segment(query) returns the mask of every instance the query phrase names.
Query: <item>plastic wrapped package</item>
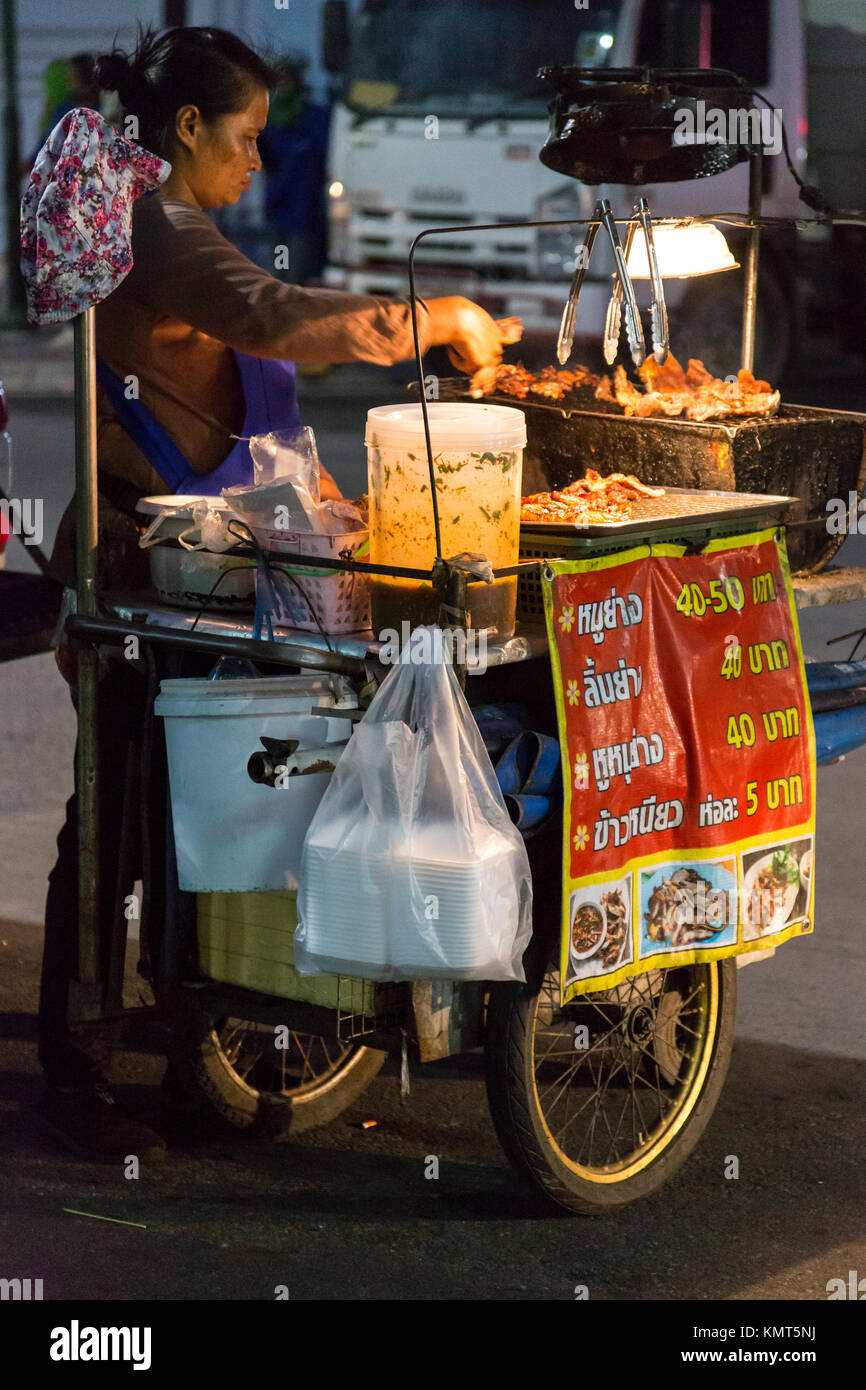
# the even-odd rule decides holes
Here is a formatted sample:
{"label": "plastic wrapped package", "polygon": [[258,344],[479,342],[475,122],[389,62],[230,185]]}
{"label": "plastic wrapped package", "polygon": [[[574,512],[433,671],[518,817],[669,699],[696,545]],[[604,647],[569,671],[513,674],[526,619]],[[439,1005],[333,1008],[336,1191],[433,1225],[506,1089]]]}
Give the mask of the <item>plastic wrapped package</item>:
{"label": "plastic wrapped package", "polygon": [[222,490],[221,496],[235,514],[266,544],[269,534],[303,531],[321,533],[326,532],[326,521],[322,513],[321,505],[298,478],[283,478],[252,485],[236,485]]}
{"label": "plastic wrapped package", "polygon": [[253,436],[250,440],[250,452],[253,463],[253,478],[255,485],[259,485],[285,479],[296,481],[317,502],[320,496],[320,464],[314,433],[311,427],[304,427],[296,431],[276,431]]}
{"label": "plastic wrapped package", "polygon": [[458,684],[440,628],[418,628],[355,730],[306,834],[301,865],[294,961],[301,974],[332,973],[383,981],[405,979],[524,980],[522,957],[531,936],[532,878],[523,838],[511,822],[480,733]]}

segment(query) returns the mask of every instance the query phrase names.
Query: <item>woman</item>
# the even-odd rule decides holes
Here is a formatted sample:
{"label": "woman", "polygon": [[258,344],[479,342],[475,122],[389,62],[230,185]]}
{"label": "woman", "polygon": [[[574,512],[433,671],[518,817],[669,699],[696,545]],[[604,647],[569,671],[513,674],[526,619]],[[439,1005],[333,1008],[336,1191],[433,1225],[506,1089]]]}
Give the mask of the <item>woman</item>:
{"label": "woman", "polygon": [[[206,210],[236,203],[261,165],[255,141],[267,122],[270,69],[234,35],[220,29],[179,28],[161,35],[145,33],[132,56],[116,50],[96,62],[97,86],[117,93],[124,111],[124,131],[173,165],[159,193],[138,200],[133,217],[133,270],[96,312],[96,344],[99,363],[98,456],[101,499],[100,570],[107,587],[140,579],[133,504],[141,495],[171,492],[218,493],[224,486],[252,480],[248,448],[231,437],[299,425],[292,363],[396,362],[414,353],[408,303],[284,284],[246,259],[217,232]],[[58,861],[49,879],[40,1014],[40,1055],[47,1083],[41,1113],[53,1131],[78,1148],[111,1159],[128,1153],[156,1156],[165,1148],[157,1134],[124,1113],[103,1076],[100,1053],[69,1037],[66,1003],[77,951],[76,802],[72,797],[58,842]],[[140,678],[121,661],[101,681],[100,730],[103,932],[111,927],[124,768],[142,720]],[[500,359],[504,333],[482,309],[461,297],[429,300],[418,308],[422,347],[447,346],[453,364],[466,373]],[[69,510],[61,523],[52,563],[55,576],[70,586],[74,581],[73,518]],[[323,495],[340,496],[332,478],[323,475]]]}

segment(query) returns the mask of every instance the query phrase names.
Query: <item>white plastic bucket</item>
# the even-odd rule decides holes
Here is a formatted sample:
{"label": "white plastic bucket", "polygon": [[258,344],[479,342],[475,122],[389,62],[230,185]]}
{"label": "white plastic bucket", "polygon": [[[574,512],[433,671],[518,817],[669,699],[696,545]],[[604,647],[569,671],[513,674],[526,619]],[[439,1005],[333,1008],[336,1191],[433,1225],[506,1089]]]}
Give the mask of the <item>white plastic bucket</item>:
{"label": "white plastic bucket", "polygon": [[162,681],[155,712],[164,718],[179,885],[183,891],[206,892],[276,891],[296,888],[305,833],[330,779],[329,771],[290,776],[280,788],[253,783],[246,768],[251,754],[262,750],[261,737],[298,740],[299,750],[322,747],[324,759],[336,763],[353,726],[348,719],[312,715],[312,709],[336,705],[328,679],[309,676],[230,680],[179,679]]}

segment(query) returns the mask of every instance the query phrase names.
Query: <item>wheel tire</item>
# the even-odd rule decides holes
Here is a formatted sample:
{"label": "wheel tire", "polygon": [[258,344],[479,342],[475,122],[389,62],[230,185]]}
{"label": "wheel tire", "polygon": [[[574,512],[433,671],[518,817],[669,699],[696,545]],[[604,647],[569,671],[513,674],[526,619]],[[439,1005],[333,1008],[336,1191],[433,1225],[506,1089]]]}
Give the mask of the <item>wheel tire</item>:
{"label": "wheel tire", "polygon": [[[713,375],[723,377],[737,371],[741,360],[742,316],[744,286],[743,271],[739,270],[694,281],[690,284],[683,303],[670,311],[670,337],[672,352],[685,365],[690,357],[698,358]],[[791,302],[770,267],[759,263],[758,296],[755,331],[755,374],[776,387],[791,356],[792,346]]]}
{"label": "wheel tire", "polygon": [[[334,1120],[363,1093],[382,1068],[387,1053],[357,1044],[348,1046],[330,1038],[320,1039],[303,1034],[291,1034],[293,1039],[305,1039],[309,1044],[309,1055],[325,1046],[336,1059],[336,1066],[316,1078],[284,1093],[271,1089],[259,1089],[244,1078],[224,1049],[222,1028],[227,1022],[191,1012],[176,1026],[169,1052],[172,1079],[199,1117],[213,1128],[231,1131],[253,1131],[271,1140],[310,1130]],[[265,1031],[273,1038],[273,1028]],[[241,1025],[253,1030],[255,1025]]]}
{"label": "wheel tire", "polygon": [[[687,1093],[691,1108],[665,1143],[663,1135],[649,1148],[658,1150],[636,1174],[617,1179],[597,1168],[594,1174],[572,1163],[554,1140],[541,1109],[536,1082],[534,1037],[540,1002],[554,979],[558,991],[558,977],[549,972],[537,994],[528,987],[496,983],[491,990],[487,1019],[487,1091],[492,1116],[502,1147],[518,1173],[557,1206],[582,1215],[604,1215],[656,1191],[677,1171],[695,1147],[715,1107],[727,1073],[733,1042],[738,971],[733,960],[680,969],[705,972],[713,1027],[703,1036],[698,1081]],[[662,1058],[663,1080],[670,1080],[663,1067],[671,1067],[670,1030],[666,1023],[667,1035],[657,1047],[655,1062]],[[661,976],[675,976],[677,971],[652,972]],[[579,999],[566,1006],[566,1011],[581,1003]]]}

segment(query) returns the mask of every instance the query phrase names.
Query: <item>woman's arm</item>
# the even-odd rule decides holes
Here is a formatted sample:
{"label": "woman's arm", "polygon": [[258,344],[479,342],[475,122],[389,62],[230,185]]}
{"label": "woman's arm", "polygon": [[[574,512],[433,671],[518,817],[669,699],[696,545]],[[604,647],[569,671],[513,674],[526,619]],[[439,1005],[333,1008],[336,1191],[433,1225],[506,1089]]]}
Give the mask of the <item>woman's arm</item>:
{"label": "woman's arm", "polygon": [[[156,310],[175,317],[235,349],[253,356],[308,362],[337,363],[359,360],[386,366],[414,355],[409,303],[327,289],[311,289],[285,284],[255,265],[225,239],[203,211],[193,206],[152,196],[136,206],[130,287]],[[500,358],[502,338],[493,320],[481,308],[458,296],[418,303],[418,318],[422,352],[435,345],[451,346],[454,363],[468,370]]]}

